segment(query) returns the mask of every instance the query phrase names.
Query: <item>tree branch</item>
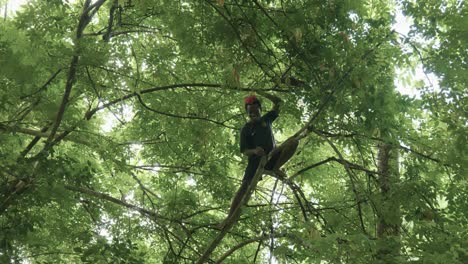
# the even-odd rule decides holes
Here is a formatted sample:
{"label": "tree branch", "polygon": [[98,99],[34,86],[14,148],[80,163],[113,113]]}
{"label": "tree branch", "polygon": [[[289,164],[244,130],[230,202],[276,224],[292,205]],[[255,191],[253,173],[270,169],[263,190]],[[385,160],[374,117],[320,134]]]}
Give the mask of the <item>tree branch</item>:
{"label": "tree branch", "polygon": [[[62,100],[49,136],[44,147],[45,152],[53,146],[55,136],[63,118],[69,99],[73,85],[75,81],[75,77],[78,65],[79,57],[78,51],[80,44],[80,39],[85,28],[91,20],[92,16],[96,13],[99,8],[106,0],[98,0],[94,5],[89,6],[90,2],[91,1],[87,0],[83,8],[83,11],[80,17],[76,34],[75,47],[75,55],[73,55],[70,65],[65,88],[65,91],[63,95]],[[94,8],[93,12],[90,15],[89,12]]]}
{"label": "tree branch", "polygon": [[[24,156],[25,156],[39,140],[41,138],[49,138],[51,134],[46,132],[48,127],[46,127],[40,130],[40,131],[27,128],[16,127],[12,127],[0,124],[0,130],[6,131],[14,133],[19,133],[28,135],[35,136],[35,138],[28,146],[25,150],[21,152],[23,157]],[[89,145],[87,141],[81,140],[77,138],[68,138],[69,141],[85,145]]]}
{"label": "tree branch", "polygon": [[[223,85],[219,84],[195,83],[184,83],[180,84],[175,84],[162,86],[158,86],[143,90],[138,93],[134,92],[115,99],[108,102],[87,112],[85,118],[88,120],[97,112],[108,107],[122,102],[129,99],[137,96],[137,94],[144,95],[142,94],[152,93],[158,91],[169,90],[179,88],[196,87],[200,87],[218,89],[225,89],[239,91],[244,91],[251,92],[253,89],[245,88],[236,88],[224,87]],[[262,91],[288,92],[287,90],[274,88],[266,88]]]}
{"label": "tree branch", "polygon": [[[364,223],[362,210],[361,205],[361,200],[355,184],[354,180],[356,177],[351,170],[349,165],[346,161],[345,163],[343,163],[345,170],[349,176],[350,181],[352,188],[353,193],[354,193],[357,205],[357,209],[362,231],[364,232],[364,234],[368,235]],[[329,144],[341,160],[345,160],[337,148],[328,138],[324,137],[325,139]]]}
{"label": "tree branch", "polygon": [[216,6],[210,1],[212,0],[206,0],[207,3],[225,20],[231,27],[233,31],[236,35],[239,41],[249,55],[256,63],[265,75],[266,75],[270,78],[273,79],[274,76],[271,76],[267,69],[265,69],[263,64],[259,61],[248,47],[242,39],[242,38],[239,32],[235,26],[229,18]]}
{"label": "tree branch", "polygon": [[257,237],[246,240],[240,243],[233,247],[222,255],[215,263],[220,263],[225,260],[225,259],[231,255],[237,250],[251,243],[252,243],[269,239],[273,237],[277,238],[286,237],[289,235],[286,233],[280,233],[278,234],[270,234]]}
{"label": "tree branch", "polygon": [[58,69],[41,87],[39,89],[32,93],[28,95],[22,96],[20,96],[20,99],[23,100],[35,95],[43,90],[49,86],[52,82],[63,69]]}
{"label": "tree branch", "polygon": [[362,171],[373,174],[378,174],[378,172],[367,169],[360,165],[352,163],[348,161],[343,159],[339,159],[335,157],[330,157],[326,159],[314,164],[308,166],[302,169],[290,176],[289,180],[292,180],[301,174],[311,169],[332,161],[334,161],[344,165],[346,163],[349,167],[351,169],[361,170]]}
{"label": "tree branch", "polygon": [[[337,81],[326,86],[323,90],[332,90],[328,93],[322,97],[321,102],[317,110],[308,121],[293,137],[299,137],[305,132],[304,136],[309,133],[313,123],[318,117],[326,108],[333,97],[333,96],[338,90],[339,86],[343,84],[345,79],[352,73],[357,66],[357,64],[350,67]],[[362,55],[360,59],[363,61],[379,47],[383,44],[384,40],[385,40],[395,31],[390,31],[385,37],[385,38],[374,47]]]}
{"label": "tree branch", "polygon": [[205,262],[209,258],[211,254],[214,250],[221,242],[227,233],[237,221],[241,213],[241,209],[249,200],[251,195],[257,184],[260,177],[263,173],[263,168],[266,163],[266,157],[264,156],[261,160],[254,176],[244,193],[240,200],[242,200],[237,204],[232,204],[233,209],[231,215],[230,213],[224,221],[223,221],[221,230],[219,234],[210,242],[201,256],[196,263],[201,264]]}
{"label": "tree branch", "polygon": [[[347,137],[361,137],[377,141],[392,145],[392,146],[397,147],[405,151],[406,152],[410,152],[422,157],[441,164],[441,160],[434,158],[429,155],[422,153],[408,147],[403,146],[399,144],[395,144],[394,142],[390,142],[385,140],[381,138],[373,137],[353,132],[349,134],[335,134],[325,131],[319,130],[312,128],[309,129],[309,130],[318,134],[325,137],[342,137],[346,138]],[[447,166],[451,166],[448,164],[443,164],[443,165]]]}
{"label": "tree branch", "polygon": [[103,39],[105,42],[109,42],[110,38],[111,38],[113,22],[114,20],[114,15],[115,11],[118,7],[118,1],[116,0],[114,0],[112,6],[109,11],[109,16],[107,29],[103,35]]}
{"label": "tree branch", "polygon": [[206,121],[225,127],[233,130],[237,130],[237,128],[235,127],[230,126],[226,125],[222,122],[221,122],[207,118],[200,117],[194,116],[182,116],[169,113],[162,112],[149,107],[143,101],[140,95],[137,94],[136,97],[137,95],[138,100],[143,107],[146,108],[146,109],[158,114],[176,118],[185,119],[201,120]]}
{"label": "tree branch", "polygon": [[137,211],[143,215],[149,216],[156,219],[161,219],[173,222],[175,220],[160,215],[155,212],[142,208],[132,204],[130,204],[119,199],[113,197],[106,194],[102,193],[92,190],[74,186],[66,185],[65,188],[71,191],[73,191],[81,193],[92,196],[96,198],[97,198],[108,201],[121,206]]}

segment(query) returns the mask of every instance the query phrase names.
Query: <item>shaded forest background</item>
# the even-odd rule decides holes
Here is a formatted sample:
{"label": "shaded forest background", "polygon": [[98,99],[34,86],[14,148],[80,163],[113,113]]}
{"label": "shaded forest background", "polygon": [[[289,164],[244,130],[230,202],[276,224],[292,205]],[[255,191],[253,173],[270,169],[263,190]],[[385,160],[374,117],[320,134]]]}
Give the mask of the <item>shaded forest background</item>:
{"label": "shaded forest background", "polygon": [[[216,226],[225,218],[247,162],[239,152],[239,132],[246,120],[242,98],[257,91],[267,91],[283,98],[283,112],[274,125],[275,137],[280,143],[305,126],[308,134],[286,167],[287,179],[263,178],[233,229],[211,254],[209,262],[244,263],[468,263],[467,108],[468,8],[463,0],[352,1],[348,0],[237,0],[173,1],[124,0],[29,1],[15,15],[2,17],[0,29],[0,263],[192,263],[201,257],[207,245],[219,232]],[[413,23],[407,35],[392,29],[398,9]],[[427,80],[429,75],[437,76],[437,83],[416,79],[412,73],[421,64]],[[403,94],[396,86],[397,81],[414,95]],[[265,110],[272,106],[264,99]]]}

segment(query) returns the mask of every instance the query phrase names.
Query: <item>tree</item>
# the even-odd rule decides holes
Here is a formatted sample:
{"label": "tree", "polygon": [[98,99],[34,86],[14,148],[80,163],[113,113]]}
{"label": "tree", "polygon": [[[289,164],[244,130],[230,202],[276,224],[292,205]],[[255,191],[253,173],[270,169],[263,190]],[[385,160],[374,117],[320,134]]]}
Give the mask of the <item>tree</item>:
{"label": "tree", "polygon": [[[209,256],[209,262],[242,263],[266,263],[275,260],[280,263],[442,263],[462,263],[467,260],[466,123],[466,16],[467,8],[463,1],[321,1],[308,0],[294,1],[124,1],[86,0],[82,1],[30,1],[17,14],[0,21],[0,140],[0,226],[0,261],[8,263],[27,261],[34,263],[53,262],[191,263],[200,258],[209,242],[219,234],[217,226],[225,217],[246,163],[238,151],[239,131],[245,121],[242,98],[250,93],[269,91],[282,97],[285,102],[283,113],[275,124],[276,138],[283,141],[298,131],[306,133],[296,154],[286,167],[288,178],[263,177],[234,226]],[[395,67],[411,70],[415,63],[421,63],[426,71],[440,77],[440,86],[424,87],[420,81],[411,80],[409,84],[419,91],[419,96],[402,95],[395,87]],[[391,29],[396,7],[414,20],[412,31],[406,37]]]}

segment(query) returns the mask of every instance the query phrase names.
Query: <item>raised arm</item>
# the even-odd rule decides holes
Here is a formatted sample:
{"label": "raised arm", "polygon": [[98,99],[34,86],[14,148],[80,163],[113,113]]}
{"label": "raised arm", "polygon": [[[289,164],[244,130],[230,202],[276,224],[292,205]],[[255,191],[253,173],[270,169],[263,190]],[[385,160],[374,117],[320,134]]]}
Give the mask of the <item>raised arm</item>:
{"label": "raised arm", "polygon": [[257,93],[267,98],[271,101],[273,102],[273,106],[272,111],[274,111],[278,113],[279,115],[280,111],[280,106],[282,105],[283,101],[278,97],[269,93],[268,93],[261,91],[257,91]]}

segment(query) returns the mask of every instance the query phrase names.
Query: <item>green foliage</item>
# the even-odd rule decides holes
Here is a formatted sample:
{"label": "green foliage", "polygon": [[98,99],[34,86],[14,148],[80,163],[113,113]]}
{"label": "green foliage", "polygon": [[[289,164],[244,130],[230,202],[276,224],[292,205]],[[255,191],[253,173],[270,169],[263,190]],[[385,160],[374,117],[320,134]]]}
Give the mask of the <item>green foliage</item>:
{"label": "green foliage", "polygon": [[[281,115],[274,124],[275,138],[282,143],[313,118],[295,156],[284,167],[291,181],[264,176],[239,220],[210,257],[214,262],[227,253],[224,263],[266,263],[273,259],[280,263],[464,263],[468,257],[468,231],[467,140],[467,5],[462,1],[353,1],[349,0],[253,1],[119,1],[94,6],[83,16],[83,1],[30,1],[17,15],[0,20],[0,263],[194,263],[219,231],[216,227],[226,216],[231,200],[240,184],[247,161],[239,152],[239,132],[246,120],[242,101],[243,97],[258,90],[270,91],[284,99]],[[406,75],[419,64],[439,80],[428,87],[423,81],[408,77],[402,82],[418,91],[416,96],[402,95],[395,86],[396,66]],[[393,14],[398,7],[415,22],[407,37],[391,31]],[[383,158],[383,146],[390,146],[393,157]],[[272,104],[264,98],[264,111]]]}

